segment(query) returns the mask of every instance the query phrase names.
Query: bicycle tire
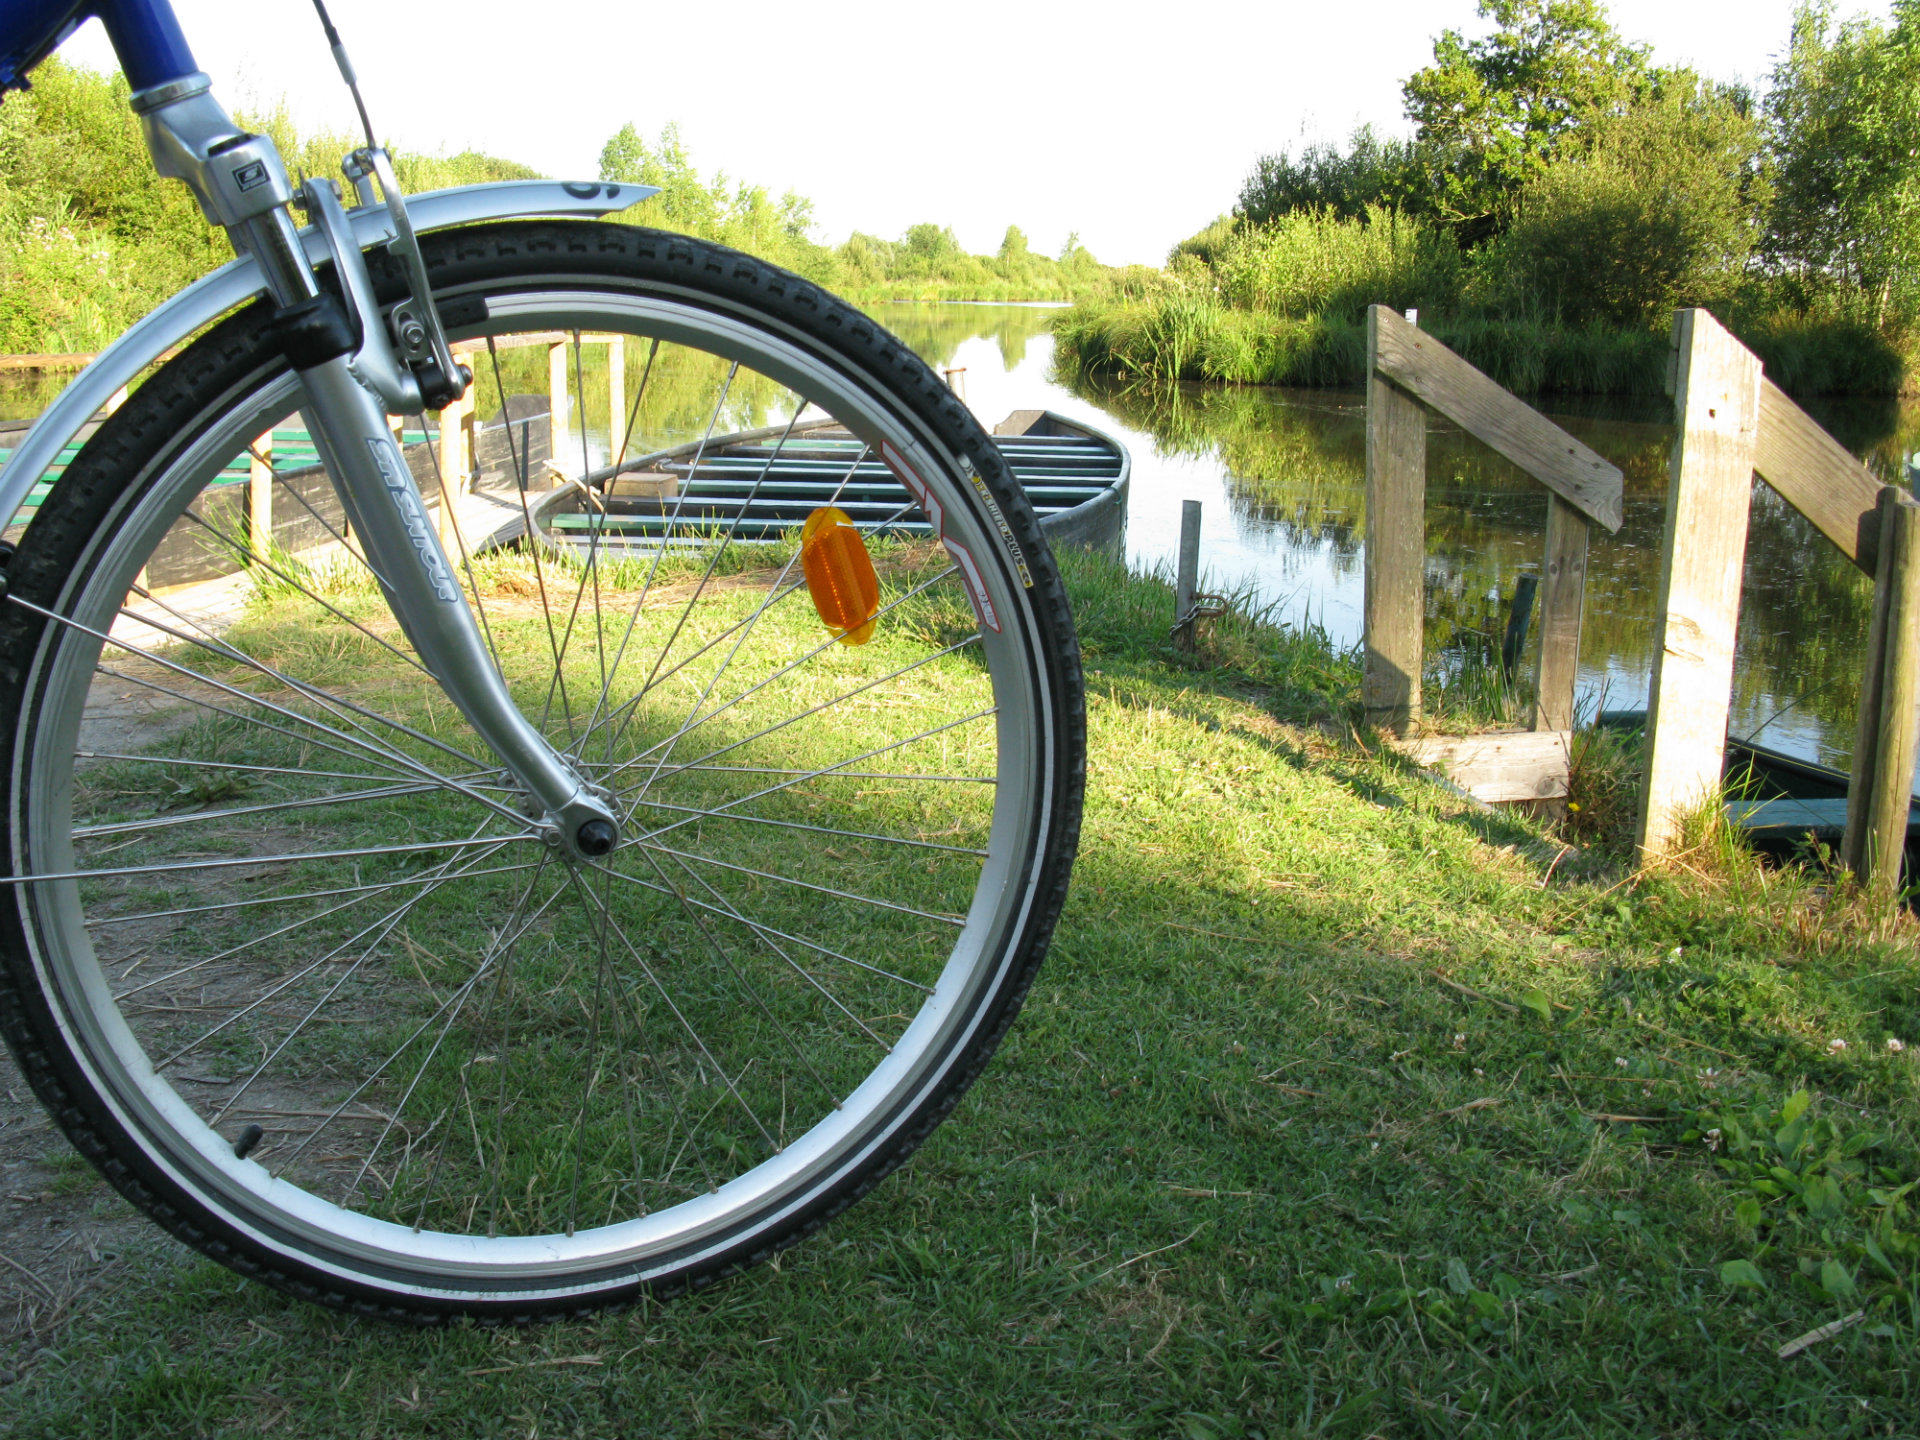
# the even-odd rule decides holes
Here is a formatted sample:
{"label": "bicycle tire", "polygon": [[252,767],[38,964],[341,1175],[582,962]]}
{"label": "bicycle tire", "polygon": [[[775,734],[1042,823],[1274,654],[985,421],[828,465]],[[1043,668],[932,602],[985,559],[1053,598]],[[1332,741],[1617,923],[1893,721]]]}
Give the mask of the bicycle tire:
{"label": "bicycle tire", "polygon": [[[1001,1040],[1042,960],[1065,894],[1079,828],[1085,737],[1079,657],[1064,590],[1029,505],[981,428],[917,358],[874,322],[787,271],[687,237],[605,223],[519,222],[431,235],[423,242],[438,301],[512,437],[512,341],[557,345],[583,382],[604,335],[648,351],[619,452],[763,418],[852,461],[849,477],[887,467],[922,486],[922,502],[860,525],[884,592],[873,641],[850,647],[805,607],[792,538],[715,527],[683,554],[666,537],[616,558],[602,528],[572,560],[538,544],[457,559],[498,663],[523,707],[621,804],[630,838],[607,862],[583,863],[543,847],[503,776],[419,669],[347,533],[306,563],[217,524],[222,466],[299,401],[263,302],[228,318],[159,370],[87,443],[31,521],[7,572],[0,636],[9,894],[0,905],[0,1024],[25,1076],[67,1135],[121,1193],[176,1236],[236,1270],[319,1304],[418,1323],[559,1315],[704,1283],[770,1255],[838,1214],[902,1161],[948,1113]],[[225,609],[144,580],[185,534],[237,555]],[[383,306],[402,298],[397,266],[369,256]],[[700,447],[673,515],[699,486]]]}

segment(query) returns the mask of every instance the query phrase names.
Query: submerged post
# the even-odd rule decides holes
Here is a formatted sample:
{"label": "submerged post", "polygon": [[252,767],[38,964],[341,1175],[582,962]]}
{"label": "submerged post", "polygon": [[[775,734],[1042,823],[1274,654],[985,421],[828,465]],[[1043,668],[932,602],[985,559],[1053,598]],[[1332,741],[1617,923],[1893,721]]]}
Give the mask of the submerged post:
{"label": "submerged post", "polygon": [[1501,666],[1503,679],[1510,685],[1513,681],[1525,648],[1539,577],[1527,575],[1518,577],[1509,607],[1508,618],[1501,644]]}
{"label": "submerged post", "polygon": [[1920,505],[1899,486],[1883,487],[1878,502],[1879,534],[1874,602],[1848,795],[1847,825],[1839,858],[1877,901],[1889,902],[1897,891],[1905,849],[1916,744],[1916,720],[1920,707]]}
{"label": "submerged post", "polygon": [[1368,312],[1369,345],[1365,501],[1365,649],[1362,680],[1362,704],[1368,723],[1402,733],[1419,719],[1424,638],[1424,527],[1426,420],[1422,404],[1383,376],[1380,369],[1381,306]]}
{"label": "submerged post", "polygon": [[1643,862],[1667,856],[1678,844],[1681,817],[1716,792],[1723,769],[1737,618],[1758,438],[1762,375],[1760,361],[1701,308],[1676,313],[1676,430],[1663,535],[1661,578],[1655,612],[1657,629],[1647,727],[1647,767],[1637,828],[1636,849]]}
{"label": "submerged post", "polygon": [[1197,585],[1202,503],[1196,500],[1184,500],[1182,504],[1182,516],[1176,573],[1174,638],[1177,649],[1191,654],[1195,647],[1195,624],[1193,613]]}
{"label": "submerged post", "polygon": [[1590,528],[1590,523],[1576,508],[1549,492],[1541,601],[1540,650],[1533,729],[1547,731],[1569,730],[1573,724]]}

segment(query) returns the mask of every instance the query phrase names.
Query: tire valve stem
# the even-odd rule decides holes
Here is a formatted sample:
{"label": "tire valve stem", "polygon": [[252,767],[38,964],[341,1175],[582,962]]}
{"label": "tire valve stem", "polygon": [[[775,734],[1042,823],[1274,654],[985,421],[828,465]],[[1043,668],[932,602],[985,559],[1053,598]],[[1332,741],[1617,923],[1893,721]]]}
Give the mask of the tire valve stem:
{"label": "tire valve stem", "polygon": [[237,1159],[245,1159],[258,1145],[265,1133],[262,1126],[257,1123],[250,1123],[243,1130],[233,1145],[233,1153]]}

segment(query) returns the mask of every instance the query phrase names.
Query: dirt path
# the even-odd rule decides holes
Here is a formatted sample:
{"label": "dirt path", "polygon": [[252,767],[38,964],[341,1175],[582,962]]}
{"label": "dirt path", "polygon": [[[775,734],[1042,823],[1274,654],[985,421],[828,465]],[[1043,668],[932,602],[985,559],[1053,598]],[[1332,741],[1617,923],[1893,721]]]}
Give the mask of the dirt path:
{"label": "dirt path", "polygon": [[176,1244],[119,1197],[75,1151],[44,1113],[9,1054],[0,1046],[0,1384],[11,1384],[62,1322],[98,1292],[130,1257]]}

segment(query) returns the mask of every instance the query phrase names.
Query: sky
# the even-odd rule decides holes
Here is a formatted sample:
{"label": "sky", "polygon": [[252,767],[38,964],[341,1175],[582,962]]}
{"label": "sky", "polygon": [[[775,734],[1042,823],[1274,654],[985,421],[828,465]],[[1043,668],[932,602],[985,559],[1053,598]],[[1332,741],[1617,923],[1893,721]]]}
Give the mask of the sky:
{"label": "sky", "polygon": [[[329,0],[381,140],[428,153],[475,149],[518,160],[556,178],[596,179],[600,147],[627,122],[649,137],[676,122],[697,167],[812,199],[818,240],[836,244],[856,229],[891,239],[923,220],[951,226],[968,250],[991,252],[1016,223],[1036,250],[1057,254],[1071,232],[1103,262],[1160,264],[1173,244],[1229,210],[1257,157],[1370,123],[1388,135],[1411,133],[1401,110],[1400,82],[1427,62],[1441,30],[1486,33],[1472,0],[1344,0],[1340,3],[1209,3],[1183,14],[1129,0],[1097,6],[1050,0],[982,0],[936,5],[824,0],[804,8],[761,0],[695,5],[609,3],[605,0],[467,0],[458,7],[407,0]],[[302,129],[350,130],[354,116],[308,0],[173,0],[197,59],[230,109],[284,102]],[[1608,11],[1626,39],[1651,44],[1657,64],[1687,64],[1718,79],[1760,83],[1788,42],[1793,0],[1613,0]],[[97,22],[89,22],[60,52],[71,62],[109,71],[115,63]],[[1838,0],[1838,13],[1886,16],[1887,0]]]}

